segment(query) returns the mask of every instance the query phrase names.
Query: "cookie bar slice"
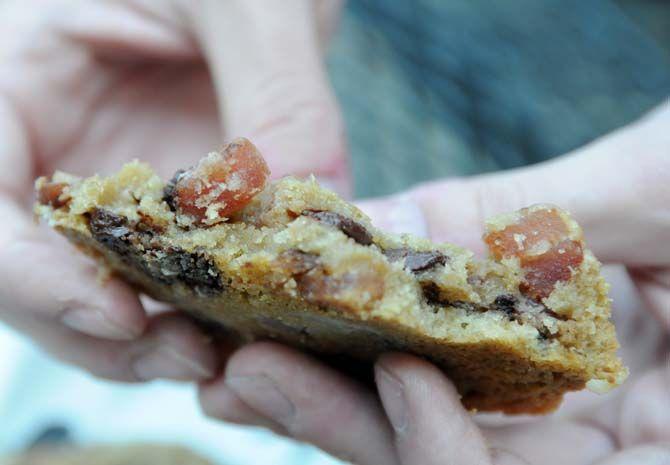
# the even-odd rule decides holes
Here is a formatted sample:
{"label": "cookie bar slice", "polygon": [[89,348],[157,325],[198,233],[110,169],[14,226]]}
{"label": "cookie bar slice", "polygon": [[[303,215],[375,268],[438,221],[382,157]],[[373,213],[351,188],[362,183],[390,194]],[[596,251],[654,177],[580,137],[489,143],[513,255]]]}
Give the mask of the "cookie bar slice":
{"label": "cookie bar slice", "polygon": [[165,183],[146,164],[131,161],[114,176],[82,179],[58,172],[49,178],[38,178],[36,212],[49,224],[138,290],[196,315],[219,323],[239,342],[270,338],[319,354],[372,362],[383,351],[399,350],[421,355],[441,367],[458,387],[467,408],[515,413],[544,413],[557,407],[565,392],[584,388],[603,393],[622,382],[627,371],[615,354],[617,342],[610,316],[610,303],[598,261],[585,246],[579,226],[557,206],[537,205],[490,220],[485,238],[491,257],[482,261],[454,244],[436,244],[420,238],[387,234],[375,228],[361,211],[310,179],[285,178],[268,184],[269,171],[254,145],[241,138]]}

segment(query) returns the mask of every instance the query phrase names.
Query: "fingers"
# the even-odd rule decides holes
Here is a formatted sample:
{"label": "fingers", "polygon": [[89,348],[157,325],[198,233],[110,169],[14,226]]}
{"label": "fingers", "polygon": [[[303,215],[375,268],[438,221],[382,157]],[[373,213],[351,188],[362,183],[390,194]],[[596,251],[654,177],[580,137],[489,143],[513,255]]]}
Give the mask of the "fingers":
{"label": "fingers", "polygon": [[290,174],[299,175],[315,174],[345,195],[349,192],[347,156],[340,113],[325,72],[320,49],[317,13],[326,11],[330,16],[335,16],[335,8],[325,9],[308,0],[289,0],[275,6],[267,3],[238,1],[224,2],[213,0],[197,3],[187,2],[185,8],[192,19],[193,28],[202,46],[214,77],[226,138],[246,136],[257,145],[267,160],[274,177]]}
{"label": "fingers", "polygon": [[278,434],[289,436],[288,431],[280,424],[255,410],[246,403],[231,389],[223,381],[224,378],[220,378],[209,384],[204,386],[200,395],[200,402],[204,412],[208,417],[223,420],[227,422],[248,426],[257,426],[266,428],[271,430]]}
{"label": "fingers", "polygon": [[[322,56],[323,43],[336,24],[340,1],[316,2],[308,0],[292,0],[279,3],[207,0],[199,2],[176,0],[168,2],[147,2],[138,0],[87,3],[74,9],[72,15],[44,14],[48,27],[38,29],[50,35],[40,39],[54,48],[58,45],[59,66],[50,67],[49,87],[33,81],[29,87],[16,82],[11,86],[31,115],[43,125],[42,132],[57,140],[60,134],[76,131],[72,126],[112,81],[97,70],[93,72],[89,60],[91,54],[81,53],[85,46],[102,62],[121,63],[163,60],[182,62],[196,60],[204,55],[213,78],[225,140],[243,136],[252,140],[264,154],[274,176],[314,174],[343,195],[348,195],[351,189],[343,125],[339,109],[325,71]],[[71,93],[68,80],[75,73],[82,74],[85,70],[90,75],[77,81],[77,100],[81,103],[72,107],[72,101],[62,107],[76,114],[58,124],[59,131],[46,131],[49,121],[43,122],[37,107],[27,105],[36,89],[47,91],[53,88],[54,81]],[[36,76],[31,67],[21,66],[26,77]],[[67,68],[62,64],[64,55],[68,55]],[[53,150],[53,143],[46,148]]]}
{"label": "fingers", "polygon": [[65,326],[91,336],[120,340],[131,340],[142,334],[147,323],[146,316],[135,292],[117,280],[110,280],[105,286],[99,283],[96,266],[63,240],[51,234],[41,234],[28,229],[0,250],[0,274],[3,278],[0,282],[0,306],[4,319],[28,332],[33,323],[46,323]]}
{"label": "fingers", "polygon": [[623,448],[648,443],[659,442],[670,443],[670,361],[666,352],[665,359],[665,365],[661,368],[648,372],[639,379],[635,383],[624,396],[619,417],[619,424],[615,427],[618,431],[618,436]]}
{"label": "fingers", "polygon": [[[53,233],[43,235],[33,227],[23,224],[23,228],[16,229],[14,238],[2,243],[0,251],[0,319],[29,336],[39,345],[59,359],[78,366],[97,376],[120,381],[139,381],[163,378],[200,381],[211,378],[216,372],[218,361],[216,352],[209,341],[198,328],[185,317],[168,314],[159,315],[149,320],[134,291],[118,280],[98,281],[97,268],[64,240]],[[15,226],[24,223],[21,214],[6,217]]]}
{"label": "fingers", "polygon": [[204,381],[213,377],[217,372],[219,360],[211,341],[184,315],[170,313],[155,316],[150,320],[146,332],[132,341],[113,341],[87,336],[64,327],[59,327],[47,324],[39,324],[32,327],[30,333],[39,344],[57,358],[70,364],[78,366],[98,377],[119,381],[129,382],[148,381],[161,378],[185,381]]}
{"label": "fingers", "polygon": [[670,292],[670,268],[664,269],[646,268],[630,269],[631,275],[643,301],[653,314],[666,332],[670,332]]}
{"label": "fingers", "polygon": [[462,406],[458,392],[445,376],[435,366],[413,356],[401,354],[388,354],[381,357],[375,367],[376,382],[384,409],[394,429],[396,449],[402,463],[407,465],[454,464],[490,464],[490,456],[481,434],[468,413]]}
{"label": "fingers", "polygon": [[341,458],[362,465],[397,464],[393,451],[390,428],[378,402],[372,393],[343,375],[296,351],[274,343],[258,343],[242,348],[229,359],[224,376],[211,383],[202,386],[200,396],[201,405],[207,415],[224,420],[240,423],[268,426],[303,441],[309,442]]}
{"label": "fingers", "polygon": [[[608,434],[597,428],[575,422],[555,420],[548,418],[537,421],[530,421],[520,424],[494,428],[488,428],[484,430],[488,444],[495,450],[506,450],[512,453],[520,455],[531,464],[556,465],[571,464],[589,464],[602,457],[610,455],[618,446]],[[568,443],[571,447],[559,447]]]}
{"label": "fingers", "polygon": [[408,195],[401,194],[390,198],[377,200],[369,200],[358,202],[357,206],[363,210],[372,220],[377,227],[389,232],[397,234],[410,234],[422,237],[429,237],[428,227],[424,213],[415,200]]}
{"label": "fingers", "polygon": [[[670,118],[670,105],[666,104],[642,120],[598,140],[571,154],[550,162],[506,172],[460,180],[439,181],[420,186],[406,194],[423,212],[430,236],[435,240],[456,242],[483,253],[483,246],[480,240],[485,219],[495,214],[520,208],[535,203],[554,203],[570,211],[584,229],[588,243],[598,257],[604,260],[632,265],[667,265],[670,261],[670,248],[658,247],[670,230],[670,160],[667,156],[670,140],[666,129]],[[392,198],[384,204],[377,203],[372,216],[384,216],[398,199]]]}
{"label": "fingers", "polygon": [[[7,98],[0,97],[0,129],[2,136],[2,141],[0,145],[0,178],[0,193],[17,197],[24,195],[29,191],[32,178],[32,166],[29,148],[30,143],[17,111]],[[2,242],[2,233],[0,233],[0,245]]]}

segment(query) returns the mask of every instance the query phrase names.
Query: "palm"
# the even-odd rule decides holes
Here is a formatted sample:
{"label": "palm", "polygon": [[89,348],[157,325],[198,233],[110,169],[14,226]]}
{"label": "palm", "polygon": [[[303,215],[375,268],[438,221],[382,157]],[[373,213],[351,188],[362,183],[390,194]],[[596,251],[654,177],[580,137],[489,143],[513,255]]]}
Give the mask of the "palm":
{"label": "palm", "polygon": [[[61,169],[83,175],[95,172],[106,173],[117,169],[120,163],[137,157],[152,164],[162,176],[170,176],[177,168],[187,166],[215,147],[221,139],[215,96],[206,67],[200,62],[132,65],[110,62],[97,62],[92,58],[83,72],[75,68],[60,78],[74,86],[83,79],[91,79],[74,94],[52,94],[48,102],[36,101],[30,106],[37,110],[27,115],[36,121],[37,146],[47,148],[39,154],[45,172]],[[74,117],[63,124],[65,131],[57,132],[40,130],[40,126],[51,124],[50,118],[44,118],[45,108],[60,109],[70,107],[67,112]]]}

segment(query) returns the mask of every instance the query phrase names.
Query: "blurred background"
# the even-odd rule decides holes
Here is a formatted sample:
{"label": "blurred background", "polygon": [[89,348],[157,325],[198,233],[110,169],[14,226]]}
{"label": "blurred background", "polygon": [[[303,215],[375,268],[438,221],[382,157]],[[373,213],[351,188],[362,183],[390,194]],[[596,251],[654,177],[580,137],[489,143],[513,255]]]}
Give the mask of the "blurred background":
{"label": "blurred background", "polygon": [[[420,181],[440,177],[468,175],[538,162],[567,152],[633,120],[668,97],[670,87],[670,4],[661,0],[582,0],[496,2],[488,0],[397,0],[356,0],[348,3],[328,57],[329,70],[345,116],[353,162],[357,197],[390,194]],[[35,441],[74,441],[80,444],[131,441],[167,442],[185,445],[224,465],[267,463],[329,464],[339,462],[310,447],[279,438],[266,431],[215,424],[200,417],[192,387],[159,382],[143,386],[125,386],[102,382],[52,361],[7,328],[0,326],[0,354],[12,354],[0,363],[0,454],[22,450]],[[185,431],[182,424],[199,425]],[[137,416],[138,409],[148,414]]]}

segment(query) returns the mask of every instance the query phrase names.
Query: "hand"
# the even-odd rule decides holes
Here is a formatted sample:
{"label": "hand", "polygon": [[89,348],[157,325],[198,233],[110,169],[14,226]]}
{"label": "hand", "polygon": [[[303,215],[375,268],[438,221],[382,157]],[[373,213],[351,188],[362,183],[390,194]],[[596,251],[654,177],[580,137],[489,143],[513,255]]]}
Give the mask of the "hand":
{"label": "hand", "polygon": [[264,153],[275,176],[314,173],[346,193],[349,183],[340,115],[322,66],[321,50],[336,19],[339,2],[300,0],[264,3],[241,0],[170,0],[142,1],[14,0],[0,3],[0,21],[4,35],[0,50],[3,66],[0,72],[0,214],[5,222],[0,232],[0,319],[20,330],[61,359],[82,366],[98,376],[131,382],[160,377],[203,380],[216,373],[217,355],[206,338],[189,320],[179,314],[147,312],[131,289],[116,279],[101,287],[93,265],[53,233],[33,225],[30,202],[34,177],[59,169],[85,175],[114,171],[125,161],[137,157],[153,164],[166,178],[205,155],[224,140],[239,136],[251,137]]}
{"label": "hand", "polygon": [[[552,202],[569,209],[584,228],[587,242],[602,261],[621,265],[608,271],[614,299],[614,317],[622,346],[621,354],[632,371],[628,382],[605,397],[585,392],[569,394],[562,408],[554,415],[543,417],[472,416],[464,410],[452,383],[435,367],[419,358],[400,354],[385,354],[374,364],[378,395],[312,358],[276,344],[259,343],[242,348],[232,355],[221,378],[202,386],[200,398],[205,414],[236,423],[266,426],[278,432],[318,446],[335,455],[359,464],[558,465],[658,465],[670,463],[670,363],[667,344],[670,331],[670,218],[670,131],[670,104],[640,121],[556,161],[504,173],[461,180],[440,181],[420,186],[401,195],[362,204],[377,224],[398,229],[416,229],[416,222],[425,217],[427,230],[434,240],[456,242],[482,252],[481,233],[484,218],[538,202]],[[398,219],[414,219],[410,227]]]}

